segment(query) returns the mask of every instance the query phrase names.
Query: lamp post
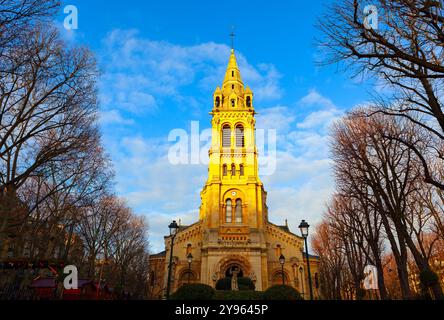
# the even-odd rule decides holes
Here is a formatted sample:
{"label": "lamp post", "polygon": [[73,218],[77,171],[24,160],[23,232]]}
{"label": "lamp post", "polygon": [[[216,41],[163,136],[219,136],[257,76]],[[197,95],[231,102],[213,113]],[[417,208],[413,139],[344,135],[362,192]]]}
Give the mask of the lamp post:
{"label": "lamp post", "polygon": [[313,300],[313,293],[311,277],[310,269],[310,265],[309,258],[307,241],[309,225],[305,220],[302,220],[299,226],[303,239],[304,237],[306,252],[307,268],[309,284],[310,296],[310,300]]}
{"label": "lamp post", "polygon": [[171,277],[172,262],[173,256],[173,250],[174,240],[176,235],[179,228],[179,227],[175,220],[170,224],[169,225],[171,241],[170,256],[168,268],[168,277],[167,281],[166,298],[168,300],[170,295]]}
{"label": "lamp post", "polygon": [[281,265],[282,273],[282,284],[285,285],[284,269],[285,259],[285,258],[282,253],[279,258],[279,261]]}
{"label": "lamp post", "polygon": [[189,268],[188,273],[188,284],[190,284],[191,269],[191,265],[193,257],[191,253],[191,252],[187,255],[188,265],[189,266],[188,270]]}

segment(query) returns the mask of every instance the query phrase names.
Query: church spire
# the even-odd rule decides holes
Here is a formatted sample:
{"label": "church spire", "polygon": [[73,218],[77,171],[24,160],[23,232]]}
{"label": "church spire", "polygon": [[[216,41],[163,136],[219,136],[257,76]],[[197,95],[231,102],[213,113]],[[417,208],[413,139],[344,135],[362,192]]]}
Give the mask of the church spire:
{"label": "church spire", "polygon": [[239,96],[243,94],[244,86],[239,68],[238,67],[234,49],[231,49],[231,52],[222,87],[223,95],[229,96],[233,92]]}
{"label": "church spire", "polygon": [[234,49],[232,47],[225,75],[221,88],[217,87],[213,95],[214,102],[213,111],[224,110],[230,110],[234,111],[243,110],[248,110],[254,112],[253,104],[253,94],[250,88],[245,88],[238,65]]}

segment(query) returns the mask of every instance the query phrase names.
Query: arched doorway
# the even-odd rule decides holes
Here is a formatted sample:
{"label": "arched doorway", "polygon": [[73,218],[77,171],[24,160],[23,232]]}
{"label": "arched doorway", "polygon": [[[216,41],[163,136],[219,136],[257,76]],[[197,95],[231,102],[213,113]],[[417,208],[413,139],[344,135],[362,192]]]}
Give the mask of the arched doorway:
{"label": "arched doorway", "polygon": [[290,285],[289,278],[285,270],[283,274],[281,270],[274,272],[272,276],[272,285],[282,285],[283,283],[283,277],[286,285]]}
{"label": "arched doorway", "polygon": [[227,277],[232,277],[231,271],[234,270],[231,268],[238,268],[239,273],[236,275],[239,277],[249,277],[253,280],[254,284],[256,280],[256,276],[252,273],[252,269],[251,265],[249,261],[245,256],[237,255],[228,255],[220,259],[220,261],[215,265],[213,278],[214,284],[220,279]]}
{"label": "arched doorway", "polygon": [[180,288],[182,285],[190,283],[196,283],[197,281],[196,276],[193,271],[186,270],[180,274],[179,279],[179,284],[178,288]]}

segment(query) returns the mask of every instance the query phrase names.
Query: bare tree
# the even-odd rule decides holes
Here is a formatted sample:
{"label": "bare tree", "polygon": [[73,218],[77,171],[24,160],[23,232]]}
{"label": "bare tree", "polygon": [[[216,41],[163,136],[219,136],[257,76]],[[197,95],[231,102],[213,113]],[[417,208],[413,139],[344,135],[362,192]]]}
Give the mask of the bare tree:
{"label": "bare tree", "polygon": [[[147,278],[148,273],[147,258],[148,251],[147,232],[147,225],[145,221],[142,217],[136,217],[131,212],[128,218],[112,236],[110,240],[108,251],[114,263],[116,274],[120,275],[117,281],[118,287],[122,290],[131,287],[139,287],[136,291],[140,292],[140,283],[143,287],[145,292],[148,287]],[[137,278],[130,276],[134,271],[142,273]]]}
{"label": "bare tree", "polygon": [[444,184],[441,178],[432,168],[434,162],[443,160],[444,122],[443,104],[444,52],[443,48],[444,38],[444,21],[442,1],[418,0],[396,0],[392,1],[380,0],[374,2],[378,11],[379,29],[369,28],[365,22],[364,6],[369,3],[365,1],[353,0],[337,1],[318,24],[324,36],[319,41],[321,46],[326,49],[327,57],[323,62],[330,63],[343,62],[356,71],[355,75],[374,76],[377,82],[382,80],[387,87],[389,93],[377,97],[378,109],[369,111],[369,115],[378,112],[405,119],[418,127],[418,131],[425,130],[430,137],[427,144],[422,143],[418,144],[398,136],[392,136],[410,148],[421,163],[425,181],[443,190]]}
{"label": "bare tree", "polygon": [[334,230],[339,233],[344,244],[347,261],[353,265],[359,267],[356,269],[350,268],[354,281],[356,292],[360,287],[364,277],[363,272],[365,265],[369,263],[376,266],[378,273],[378,283],[381,299],[388,299],[383,274],[382,256],[384,252],[383,245],[383,236],[381,232],[382,222],[378,212],[368,203],[368,199],[365,192],[362,192],[362,187],[357,190],[350,188],[348,194],[335,194],[327,212],[327,219]]}
{"label": "bare tree", "polygon": [[[407,298],[411,296],[408,280],[408,274],[406,266],[408,251],[412,254],[415,262],[421,272],[431,272],[431,267],[427,255],[417,243],[421,240],[421,236],[424,220],[419,228],[418,222],[424,218],[412,210],[412,205],[421,208],[422,204],[417,202],[418,186],[422,182],[418,163],[411,150],[398,140],[387,138],[387,136],[400,136],[407,140],[416,138],[416,126],[412,126],[408,121],[398,121],[392,117],[380,115],[369,118],[362,116],[365,110],[361,110],[353,113],[335,126],[334,135],[333,152],[337,179],[342,192],[346,192],[356,188],[350,184],[351,180],[362,181],[367,187],[368,199],[372,206],[378,210],[385,232],[397,264],[399,277],[403,296]],[[442,290],[438,282],[432,289],[436,298],[442,298]],[[414,238],[417,233],[416,244]]]}
{"label": "bare tree", "polygon": [[343,289],[344,273],[347,272],[346,267],[345,257],[341,248],[341,242],[332,231],[332,229],[328,222],[324,221],[317,226],[311,242],[314,251],[320,258],[320,274],[322,297],[326,299],[340,300],[343,299]]}
{"label": "bare tree", "polygon": [[[125,202],[116,196],[113,189],[113,174],[111,165],[101,145],[97,121],[96,80],[98,74],[94,57],[88,49],[79,47],[67,48],[51,21],[60,5],[56,0],[0,0],[0,254],[5,246],[21,259],[61,260],[76,264],[80,269],[80,274],[94,279],[106,277],[109,284],[124,288],[140,297],[147,297],[148,256],[147,223],[140,217],[135,216]],[[21,285],[26,286],[29,277],[24,277]]]}
{"label": "bare tree", "polygon": [[111,253],[107,251],[109,247],[112,238],[128,220],[130,215],[129,209],[123,205],[122,201],[111,195],[109,195],[99,199],[91,206],[84,209],[83,215],[79,222],[78,231],[83,241],[88,262],[88,277],[95,277],[96,262],[100,256],[104,260],[108,259]]}
{"label": "bare tree", "polygon": [[[51,0],[0,0],[0,59],[7,58],[10,49],[16,46],[20,46],[20,41],[26,37],[27,31],[37,24],[51,19],[55,13],[55,9],[59,7],[60,5],[59,1]],[[0,73],[5,71],[3,68]]]}
{"label": "bare tree", "polygon": [[[31,175],[41,175],[51,162],[56,162],[71,156],[77,152],[81,153],[89,147],[88,143],[95,134],[96,98],[95,80],[97,73],[93,56],[87,49],[77,48],[66,50],[58,38],[57,32],[49,27],[40,26],[29,35],[26,43],[15,53],[21,62],[14,71],[0,78],[0,198],[4,204],[17,197],[17,191]],[[13,211],[11,207],[2,207],[0,226],[0,245]]]}

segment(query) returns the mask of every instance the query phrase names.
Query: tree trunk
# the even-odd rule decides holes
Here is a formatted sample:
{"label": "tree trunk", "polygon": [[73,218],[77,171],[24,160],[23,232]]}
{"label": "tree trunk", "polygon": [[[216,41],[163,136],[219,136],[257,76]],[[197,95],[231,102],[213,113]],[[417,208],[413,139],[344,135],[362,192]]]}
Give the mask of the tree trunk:
{"label": "tree trunk", "polygon": [[[407,244],[421,273],[422,272],[432,272],[432,271],[429,264],[427,259],[420,253],[412,239],[409,237],[406,241]],[[444,300],[444,295],[440,284],[438,280],[438,282],[432,286],[431,287],[432,290],[436,300]]]}
{"label": "tree trunk", "polygon": [[388,296],[386,288],[384,279],[383,268],[381,260],[378,255],[375,258],[375,265],[377,269],[378,279],[378,284],[380,296],[381,300],[387,300],[388,298]]}

